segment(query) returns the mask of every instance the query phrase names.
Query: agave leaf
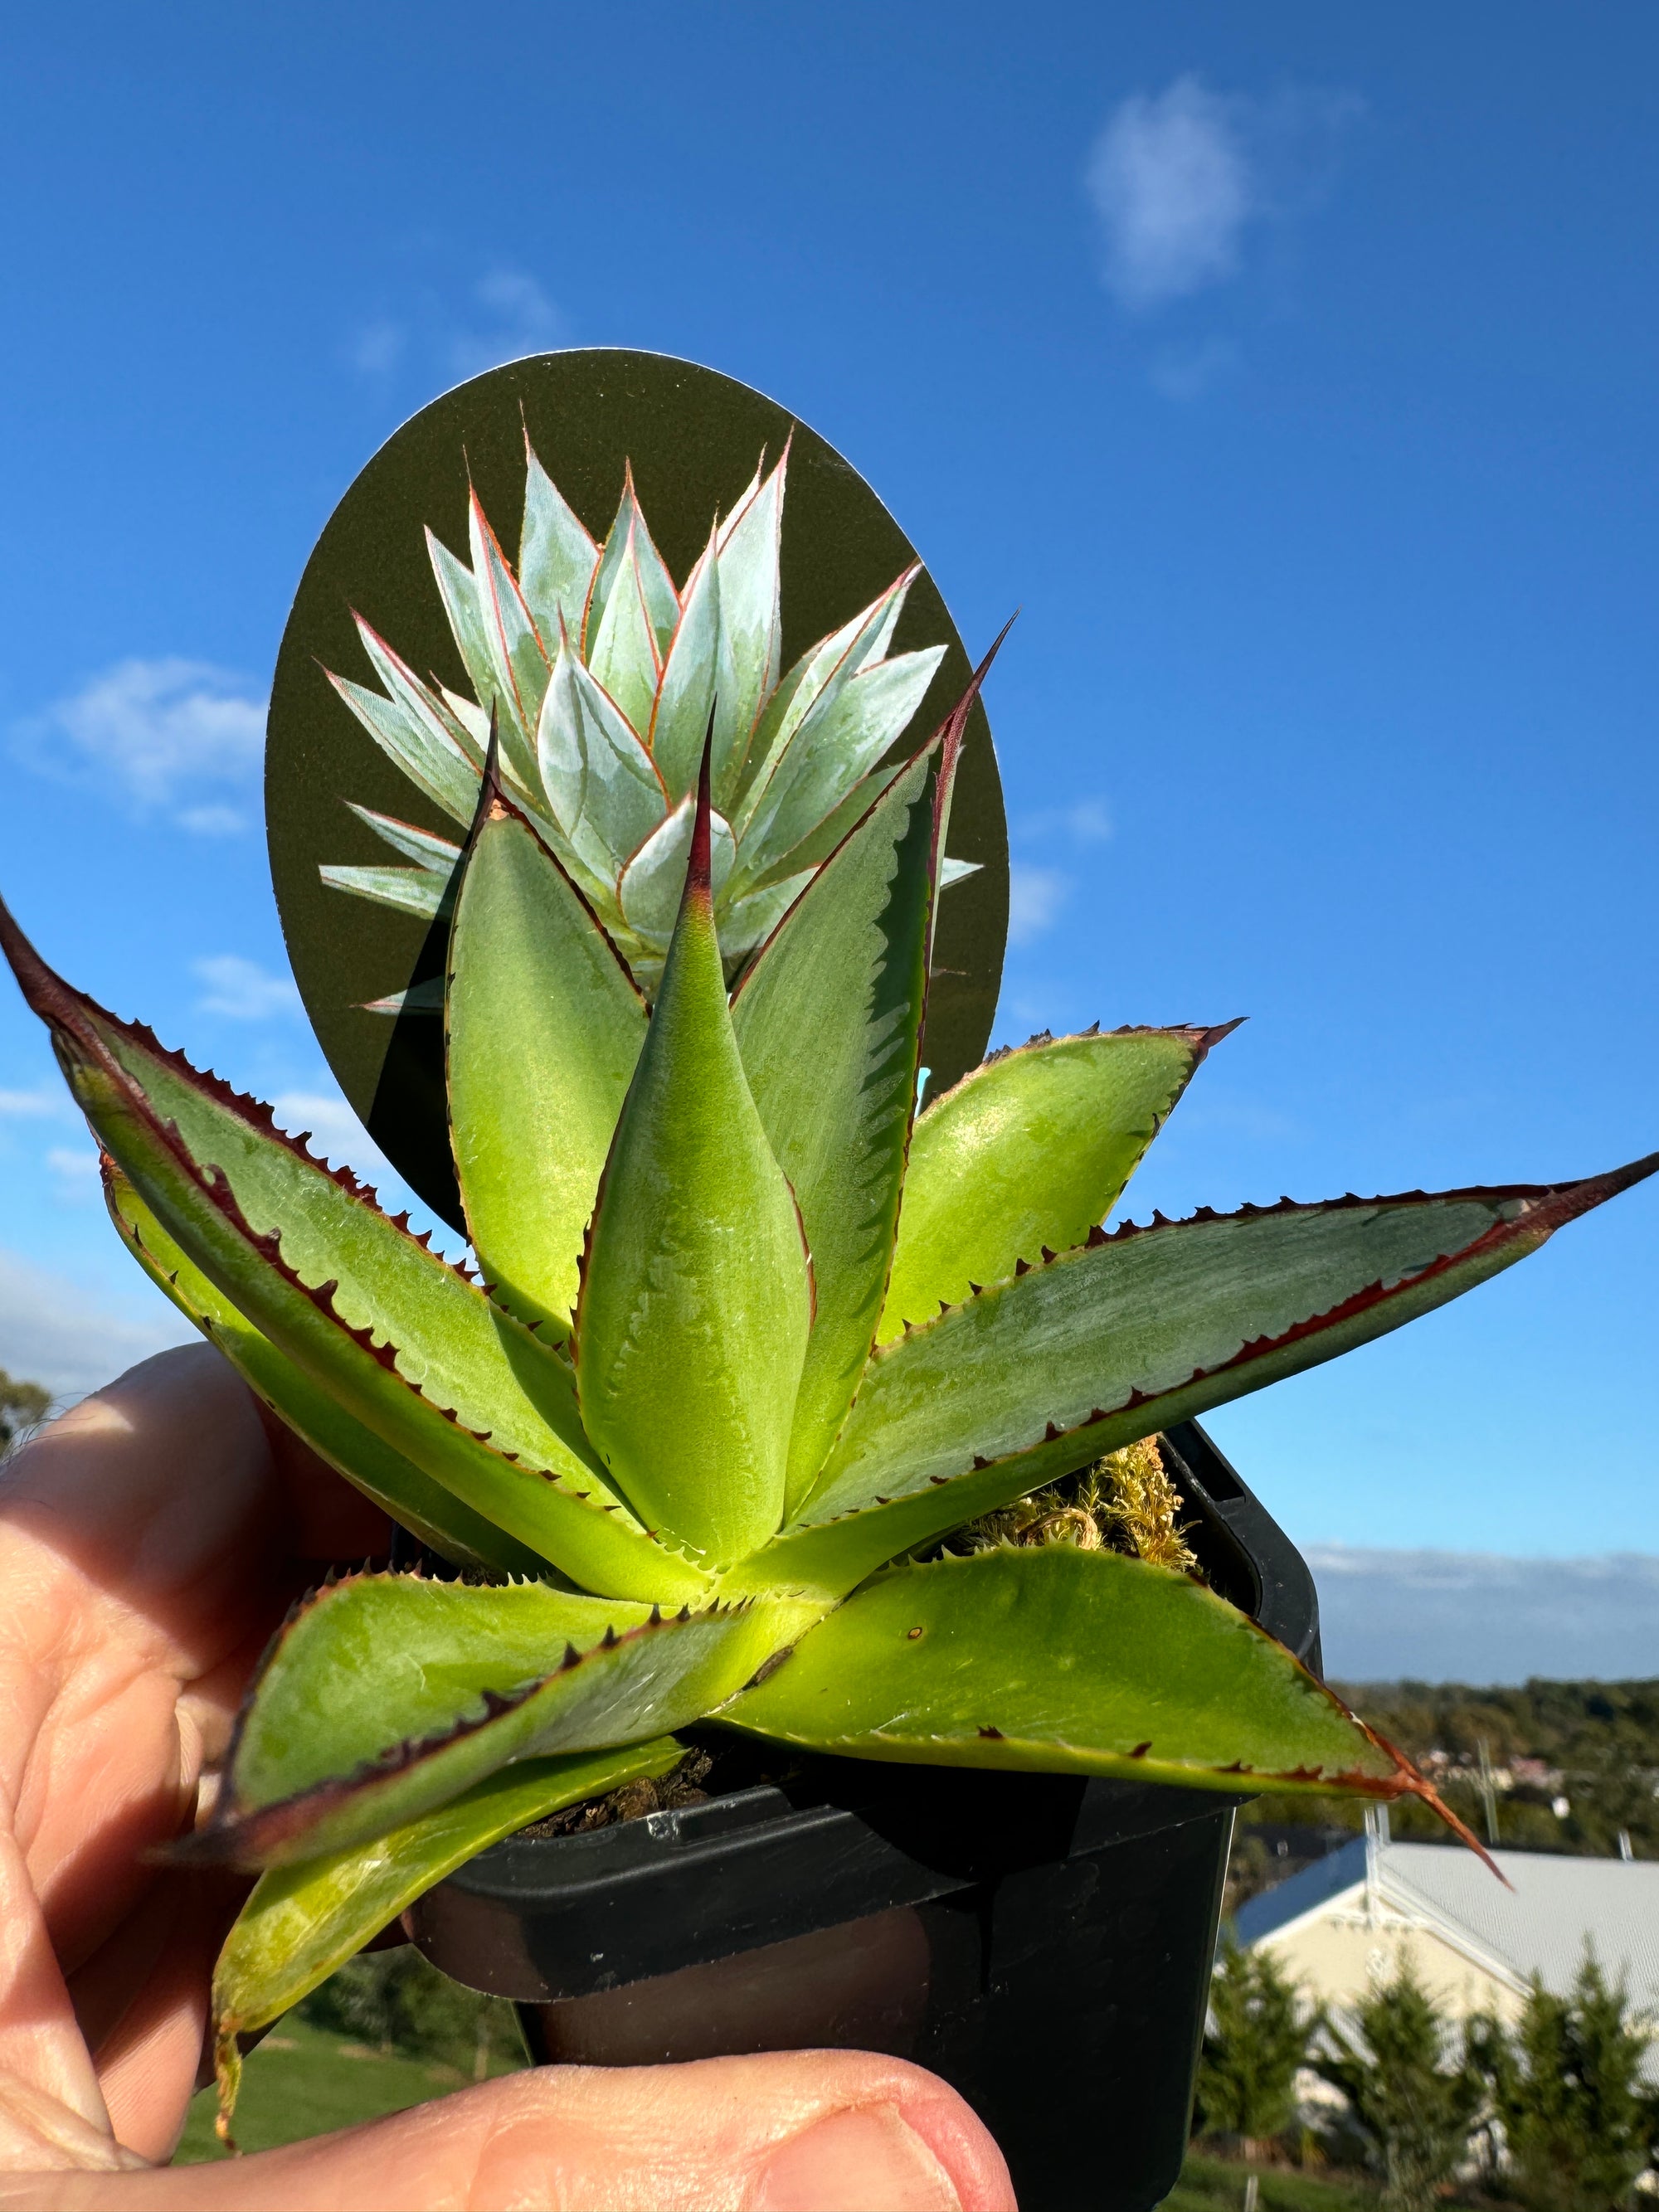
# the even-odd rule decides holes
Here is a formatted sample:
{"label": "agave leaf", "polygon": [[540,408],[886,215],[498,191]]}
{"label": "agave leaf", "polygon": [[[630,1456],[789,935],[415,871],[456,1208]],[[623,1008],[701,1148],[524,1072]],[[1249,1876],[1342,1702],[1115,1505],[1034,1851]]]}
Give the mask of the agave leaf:
{"label": "agave leaf", "polygon": [[[1146,1434],[1382,1334],[1456,1295],[1534,1249],[1551,1231],[1634,1178],[1627,1171],[1555,1190],[1529,1187],[1256,1208],[1105,1234],[972,1297],[878,1353],[818,1500],[826,1515],[870,1498],[866,1474],[890,1496],[971,1467],[975,1454],[995,1459],[1042,1444],[1048,1427],[1068,1433],[1129,1413]],[[1186,1412],[1166,1410],[1176,1394]]]}
{"label": "agave leaf", "polygon": [[797,708],[796,702],[808,679],[821,647],[814,647],[799,659],[764,701],[748,744],[741,772],[734,780],[732,816],[740,830],[745,823],[752,796],[765,780],[781,744],[782,726],[787,720],[791,731],[811,702],[810,697]]}
{"label": "agave leaf", "polygon": [[687,580],[683,611],[667,652],[650,726],[650,745],[671,802],[676,803],[693,794],[702,751],[717,691],[731,688],[731,673],[722,669],[717,530],[714,532]]}
{"label": "agave leaf", "polygon": [[102,1162],[106,1199],[113,1224],[138,1264],[171,1301],[233,1364],[261,1399],[320,1456],[432,1550],[457,1565],[520,1574],[538,1574],[544,1564],[538,1554],[472,1510],[358,1421],[264,1337],[189,1260],[107,1154]]}
{"label": "agave leaf", "polygon": [[619,1605],[530,1582],[492,1588],[394,1574],[359,1574],[325,1585],[292,1617],[267,1654],[240,1716],[211,1820],[179,1848],[179,1856],[255,1868],[279,1864],[368,1842],[450,1800],[501,1767],[526,1758],[600,1751],[659,1736],[695,1720],[732,1693],[814,1613],[791,1605],[719,1605],[664,1618],[656,1607]]}
{"label": "agave leaf", "polygon": [[483,750],[463,719],[456,715],[446,693],[422,682],[366,619],[354,611],[353,618],[362,647],[390,702],[401,713],[408,733],[407,758],[398,761],[445,811],[453,812],[466,787],[455,775],[458,761],[475,775],[482,765]]}
{"label": "agave leaf", "polygon": [[437,755],[458,751],[476,773],[483,765],[483,742],[476,738],[465,717],[457,715],[443,686],[431,687],[415,674],[370,623],[354,610],[353,618],[363,650],[389,698],[401,708]]}
{"label": "agave leaf", "polygon": [[[657,550],[642,513],[635,503],[633,534],[635,556],[638,563],[644,599],[655,637],[659,659],[665,655],[681,613],[680,602],[671,572]],[[628,494],[632,497],[631,465],[628,468]]]}
{"label": "agave leaf", "polygon": [[490,731],[490,709],[439,684],[435,694],[445,716],[454,725],[458,741],[463,744],[480,773],[487,753]]}
{"label": "agave leaf", "polygon": [[730,902],[720,918],[722,954],[729,971],[769,938],[809,884],[815,872],[809,868]]}
{"label": "agave leaf", "polygon": [[1380,1798],[1421,1796],[1449,1819],[1428,1784],[1273,1638],[1200,1583],[1165,1568],[1059,1542],[900,1565],[862,1589],[802,1637],[791,1656],[714,1716],[722,1722],[821,1752],[908,1762],[1089,1773],[1228,1790],[1354,1791]]}
{"label": "agave leaf", "polygon": [[599,550],[540,463],[526,437],[526,482],[519,574],[521,592],[542,640],[550,649],[563,627],[578,635],[599,557]]}
{"label": "agave leaf", "polygon": [[679,603],[672,576],[653,542],[635,493],[629,464],[625,463],[624,484],[619,505],[596,569],[581,630],[583,658],[590,662],[613,594],[623,584],[629,564],[637,564],[638,581],[659,656],[665,652],[679,614]]}
{"label": "agave leaf", "polygon": [[[222,2084],[240,2069],[235,2038],[255,2033],[291,2008],[428,1890],[485,1848],[538,1819],[640,1778],[662,1776],[678,1763],[684,1747],[670,1736],[623,1747],[524,1761],[491,1775],[447,1804],[366,1844],[269,1870],[260,1876],[227,1939],[213,1974],[213,2014]],[[226,2120],[236,2100],[234,2086],[221,2102]]]}
{"label": "agave leaf", "polygon": [[380,1014],[396,1016],[406,1013],[442,1015],[446,979],[441,975],[425,978],[400,990],[361,1004],[360,1010]]}
{"label": "agave leaf", "polygon": [[462,848],[450,840],[440,837],[410,824],[351,801],[345,802],[351,811],[388,845],[417,866],[447,881],[460,860]]}
{"label": "agave leaf", "polygon": [[535,764],[531,744],[550,674],[550,648],[540,635],[475,492],[469,489],[469,538],[477,600],[489,654],[494,694],[501,707],[501,743],[516,772],[534,787]]}
{"label": "agave leaf", "polygon": [[853,676],[883,659],[920,562],[902,574],[885,592],[848,623],[810,647],[765,702],[749,750],[737,816],[745,831],[757,799],[806,715],[833,698]]}
{"label": "agave leaf", "polygon": [[980,1286],[1012,1275],[1018,1262],[1079,1244],[1115,1206],[1135,1167],[1208,1049],[1231,1029],[1129,1030],[1052,1040],[1045,1037],[993,1056],[921,1113],[912,1135],[897,1245],[878,1337],[884,1344],[901,1334],[905,1323],[931,1320],[943,1303],[959,1303]]}
{"label": "agave leaf", "polygon": [[823,697],[802,722],[763,786],[757,787],[748,823],[741,831],[741,887],[747,888],[776,862],[786,857],[900,738],[913,718],[944,656],[941,646],[883,661],[862,670]]}
{"label": "agave leaf", "polygon": [[185,1255],[280,1351],[386,1442],[474,1509],[590,1588],[622,1596],[680,1601],[706,1586],[699,1572],[648,1539],[615,1499],[580,1427],[569,1364],[380,1211],[348,1172],[327,1169],[276,1128],[265,1109],[162,1048],[147,1030],[119,1022],[53,975],[0,906],[0,939],[30,1006],[51,1025],[61,1066],[95,1133]]}
{"label": "agave leaf", "polygon": [[744,1072],[728,1010],[711,896],[708,756],[682,906],[652,1020],[610,1152],[588,1243],[576,1328],[578,1389],[586,1430],[637,1512],[715,1565],[744,1556],[775,1531],[781,1516],[788,1437],[811,1320],[810,1271],[796,1205],[769,1144]]}
{"label": "agave leaf", "polygon": [[731,1585],[848,1589],[885,1561],[1127,1443],[1347,1351],[1442,1304],[1537,1249],[1556,1229],[1659,1169],[1659,1153],[1606,1175],[1559,1187],[1520,1187],[1264,1208],[1116,1231],[984,1292],[878,1352],[802,1527],[777,1538]]}
{"label": "agave leaf", "polygon": [[916,1079],[917,1052],[925,999],[933,859],[939,815],[955,766],[960,718],[946,745],[936,738],[891,786],[804,892],[747,973],[732,1000],[732,1019],[744,1065],[767,1138],[799,1203],[814,1268],[816,1311],[792,1428],[785,1510],[791,1516],[806,1497],[852,1401],[870,1354],[893,1248]]}
{"label": "agave leaf", "polygon": [[613,885],[622,858],[636,851],[667,812],[666,797],[655,764],[625,716],[583,665],[566,635],[562,636],[538,727],[537,745],[542,784],[558,825],[584,866]]}
{"label": "agave leaf", "polygon": [[[890,767],[878,769],[860,780],[789,853],[754,872],[755,890],[745,895],[752,897],[786,877],[815,868],[834,851],[898,772]],[[940,889],[947,878],[942,873]]]}
{"label": "agave leaf", "polygon": [[602,858],[603,872],[588,864],[558,825],[549,809],[539,782],[533,795],[526,795],[521,781],[512,775],[510,764],[497,747],[496,775],[500,788],[564,870],[614,938],[623,929],[616,893],[616,858],[592,839],[587,841],[595,858]]}
{"label": "agave leaf", "polygon": [[[618,883],[618,898],[623,917],[643,938],[665,947],[672,935],[683,896],[696,817],[696,795],[687,795],[668,815],[628,863]],[[735,861],[735,844],[729,824],[715,811],[710,817],[712,893],[718,901]]]}
{"label": "agave leaf", "polygon": [[787,446],[770,475],[757,480],[720,532],[718,560],[723,687],[717,700],[711,773],[714,801],[729,818],[742,781],[750,740],[763,702],[777,683],[780,668],[781,628],[779,572],[781,517],[788,457]]}
{"label": "agave leaf", "polygon": [[492,710],[497,710],[508,759],[521,760],[524,755],[517,744],[516,703],[510,687],[504,687],[481,597],[479,580],[474,574],[428,527],[425,534],[428,556],[449,626],[486,727]]}
{"label": "agave leaf", "polygon": [[520,1319],[544,1322],[560,1339],[568,1336],[578,1287],[578,1261],[607,1152],[646,1030],[646,1006],[616,951],[568,877],[516,808],[493,789],[482,809],[463,876],[451,940],[447,1056],[452,1143],[469,1232],[487,1278]]}
{"label": "agave leaf", "polygon": [[663,665],[647,605],[636,547],[630,540],[586,658],[591,672],[635,731],[642,736],[648,732]]}
{"label": "agave leaf", "polygon": [[912,585],[923,567],[919,561],[904,571],[868,611],[874,618],[861,633],[856,647],[856,665],[859,670],[882,660],[888,653]]}
{"label": "agave leaf", "polygon": [[743,491],[732,504],[724,523],[717,525],[719,537],[722,539],[730,533],[757,496],[765,477],[765,447],[762,448],[757,462],[757,469]]}
{"label": "agave leaf", "polygon": [[441,729],[437,733],[417,720],[400,700],[389,699],[363,685],[330,673],[328,682],[387,757],[437,807],[459,823],[468,822],[476,802],[477,772],[463,752]]}
{"label": "agave leaf", "polygon": [[318,875],[325,885],[426,919],[434,919],[441,908],[447,886],[447,879],[424,866],[409,867],[320,865]]}

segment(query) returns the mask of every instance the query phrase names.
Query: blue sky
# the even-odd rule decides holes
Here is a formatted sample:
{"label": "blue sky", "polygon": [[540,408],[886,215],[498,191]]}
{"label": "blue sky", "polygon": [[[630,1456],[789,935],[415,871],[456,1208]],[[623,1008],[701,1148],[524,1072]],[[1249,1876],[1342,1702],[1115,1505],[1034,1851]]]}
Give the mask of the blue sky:
{"label": "blue sky", "polygon": [[[837,443],[884,495],[936,574],[971,646],[1024,607],[990,694],[1020,872],[1000,1030],[1251,1016],[1206,1066],[1134,1189],[1131,1209],[1583,1174],[1656,1145],[1655,626],[1659,25],[1645,9],[1028,6],[634,7],[627,19],[505,3],[478,23],[431,7],[82,9],[9,36],[5,532],[0,542],[0,857],[7,894],[49,954],[96,994],[360,1152],[287,985],[258,820],[261,704],[289,594],[331,506],[387,432],[441,388],[494,361],[561,343],[631,343],[691,356],[763,386]],[[1216,1434],[1301,1540],[1538,1557],[1659,1553],[1653,1358],[1659,1198],[1638,1191],[1452,1311],[1214,1419]],[[41,1037],[9,988],[0,1003],[0,1361],[85,1385],[144,1349],[167,1322],[115,1247]]]}

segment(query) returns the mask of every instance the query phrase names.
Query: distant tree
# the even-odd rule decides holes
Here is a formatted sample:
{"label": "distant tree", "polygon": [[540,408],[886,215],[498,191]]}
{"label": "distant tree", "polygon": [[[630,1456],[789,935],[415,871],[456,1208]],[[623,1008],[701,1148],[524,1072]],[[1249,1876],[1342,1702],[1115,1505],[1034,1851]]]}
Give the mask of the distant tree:
{"label": "distant tree", "polygon": [[1565,1997],[1552,1994],[1535,1980],[1512,2038],[1494,2027],[1486,2033],[1482,2054],[1506,2141],[1510,2188],[1533,2212],[1622,2212],[1659,2144],[1659,2100],[1644,2084],[1641,2067],[1653,2030],[1630,2015],[1623,1987],[1610,1986],[1589,1953],[1572,1990]]}
{"label": "distant tree", "polygon": [[4,1369],[0,1369],[0,1458],[3,1458],[44,1419],[52,1404],[52,1392],[40,1383],[12,1377]]}
{"label": "distant tree", "polygon": [[1445,2024],[1407,1960],[1392,1980],[1377,1987],[1354,2008],[1352,2033],[1331,2018],[1323,2023],[1330,2047],[1314,2060],[1318,2069],[1346,2098],[1353,2126],[1365,2146],[1368,2162],[1382,2183],[1382,2212],[1431,2212],[1441,2184],[1449,2179],[1468,2154],[1470,2136],[1486,2094],[1482,2077],[1461,2053],[1454,2059]]}
{"label": "distant tree", "polygon": [[[1419,1763],[1437,1751],[1453,1760],[1437,1778],[1450,1804],[1479,1828],[1484,1819],[1479,1789],[1478,1745],[1484,1736],[1494,1763],[1504,1767],[1517,1755],[1541,1759],[1551,1771],[1547,1783],[1517,1783],[1504,1791],[1501,1806],[1504,1841],[1510,1848],[1608,1856],[1617,1849],[1620,1830],[1628,1831],[1637,1857],[1659,1858],[1659,1679],[1617,1682],[1534,1680],[1522,1686],[1485,1687],[1413,1681],[1333,1686],[1358,1711]],[[1390,1809],[1395,1839],[1443,1840],[1429,1808],[1406,1800]],[[1306,1816],[1290,1797],[1253,1798],[1240,1815],[1240,1825],[1293,1822]],[[1363,1818],[1359,1800],[1333,1800],[1323,1817],[1356,1829]]]}
{"label": "distant tree", "polygon": [[1295,2075],[1307,2062],[1311,2022],[1303,2001],[1266,1949],[1249,1950],[1231,1941],[1210,1987],[1210,2026],[1205,2036],[1197,2085],[1199,2107],[1205,2132],[1239,2136],[1248,2158],[1257,2157],[1288,2129],[1295,2115]]}
{"label": "distant tree", "polygon": [[313,2024],[389,2053],[395,2051],[447,2064],[482,2081],[495,2062],[522,2062],[523,2046],[511,2005],[465,1989],[438,1972],[411,1947],[404,1946],[352,1958],[302,2002],[302,2012]]}

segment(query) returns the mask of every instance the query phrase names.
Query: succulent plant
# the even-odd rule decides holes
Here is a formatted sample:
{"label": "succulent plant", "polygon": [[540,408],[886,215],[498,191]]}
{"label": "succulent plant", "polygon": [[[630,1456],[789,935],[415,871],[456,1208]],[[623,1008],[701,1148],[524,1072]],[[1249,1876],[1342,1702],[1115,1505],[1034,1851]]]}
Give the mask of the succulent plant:
{"label": "succulent plant", "polygon": [[[805,1750],[892,1760],[1089,1773],[1237,1790],[1341,1790],[1438,1802],[1430,1784],[1279,1645],[1182,1567],[1173,1504],[1146,1459],[1128,1505],[1094,1494],[1009,1510],[1163,1428],[1375,1338],[1474,1286],[1659,1163],[1572,1183],[1254,1207],[1108,1231],[1102,1224],[1198,1065],[1233,1024],[1044,1036],[993,1057],[917,1114],[930,952],[952,781],[980,672],[957,709],[915,755],[860,784],[859,814],[730,986],[716,891],[714,780],[725,722],[707,700],[699,786],[653,1006],[562,844],[509,779],[501,696],[454,886],[444,1004],[453,1154],[478,1273],[449,1264],[246,1099],[53,974],[1,908],[0,939],[102,1147],[111,1213],[137,1261],[287,1423],[425,1546],[433,1565],[334,1579],[296,1608],[258,1668],[210,1815],[179,1850],[259,1872],[215,1978],[221,2091],[234,2100],[240,2046],[462,1860],[528,1821],[677,1764],[682,1730],[706,1723]],[[1157,1531],[1165,1565],[1087,1541],[1029,1541],[1036,1522],[1116,1515]]]}
{"label": "succulent plant", "polygon": [[[875,771],[913,719],[945,653],[942,647],[889,655],[916,567],[782,673],[779,562],[788,456],[757,471],[678,589],[651,536],[629,471],[605,544],[597,545],[526,439],[526,498],[516,575],[474,491],[469,503],[469,567],[428,529],[427,545],[436,586],[474,697],[422,680],[359,614],[353,620],[380,690],[331,674],[335,689],[377,744],[429,801],[465,830],[473,817],[492,721],[497,718],[501,782],[588,901],[647,998],[654,995],[684,876],[699,761],[712,713],[711,884],[728,975],[761,943],[876,793]],[[324,866],[322,878],[333,887],[426,917],[437,915],[461,854],[459,843],[360,805],[352,811],[400,856],[398,866]],[[373,1004],[375,1012],[440,1011],[441,993],[416,987]],[[970,872],[974,863],[945,861],[943,883]]]}
{"label": "succulent plant", "polygon": [[283,1419],[416,1540],[421,1566],[345,1574],[304,1599],[258,1668],[210,1814],[179,1851],[259,1875],[216,1970],[216,2063],[230,2109],[242,2045],[460,1862],[536,1818],[673,1770],[702,1723],[808,1752],[1262,1790],[1421,1796],[1451,1820],[1427,1782],[1289,1654],[1193,1574],[1154,1433],[1442,1306],[1657,1165],[1659,1157],[1580,1183],[1258,1207],[1103,1228],[1200,1060],[1235,1024],[1039,1037],[994,1056],[918,1114],[929,967],[957,757],[984,668],[936,735],[893,763],[941,653],[889,653],[913,570],[780,677],[779,544],[787,456],[750,483],[678,592],[627,482],[607,544],[596,547],[528,446],[518,576],[471,499],[471,569],[429,534],[431,564],[475,697],[423,680],[358,618],[380,691],[333,677],[352,712],[465,842],[357,807],[405,865],[322,869],[336,887],[447,921],[447,961],[429,1005],[444,1019],[449,1135],[476,1268],[450,1263],[242,1096],[64,983],[0,907],[0,939],[100,1142],[110,1213],[135,1258]]}

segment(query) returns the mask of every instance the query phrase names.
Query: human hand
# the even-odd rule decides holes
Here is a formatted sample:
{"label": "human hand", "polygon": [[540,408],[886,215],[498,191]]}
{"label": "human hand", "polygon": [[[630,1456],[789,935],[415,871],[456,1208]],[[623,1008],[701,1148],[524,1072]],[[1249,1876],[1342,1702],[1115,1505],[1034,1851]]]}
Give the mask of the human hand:
{"label": "human hand", "polygon": [[498,2080],[392,2118],[223,2166],[165,2169],[198,2078],[213,1960],[246,1885],[233,1876],[145,1866],[143,1854],[189,1828],[257,1657],[291,1601],[331,1564],[386,1553],[387,1521],[266,1415],[216,1352],[195,1346],[149,1360],[42,1432],[0,1476],[0,2204],[49,2212],[272,2207],[288,2212],[476,2208],[830,2212],[1008,2212],[1014,2203],[1002,2158],[976,2117],[944,2083],[902,2061],[852,2052],[787,2052],[640,2069],[551,2067]]}

